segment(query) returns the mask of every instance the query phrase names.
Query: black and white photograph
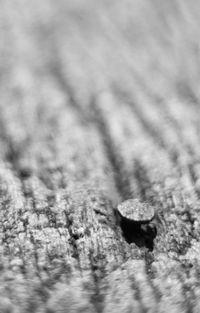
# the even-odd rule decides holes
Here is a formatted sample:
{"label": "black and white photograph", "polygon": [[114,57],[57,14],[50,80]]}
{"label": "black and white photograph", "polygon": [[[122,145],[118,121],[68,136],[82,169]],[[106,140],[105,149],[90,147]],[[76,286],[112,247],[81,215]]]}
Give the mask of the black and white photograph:
{"label": "black and white photograph", "polygon": [[200,313],[200,1],[174,0],[0,0],[0,313]]}

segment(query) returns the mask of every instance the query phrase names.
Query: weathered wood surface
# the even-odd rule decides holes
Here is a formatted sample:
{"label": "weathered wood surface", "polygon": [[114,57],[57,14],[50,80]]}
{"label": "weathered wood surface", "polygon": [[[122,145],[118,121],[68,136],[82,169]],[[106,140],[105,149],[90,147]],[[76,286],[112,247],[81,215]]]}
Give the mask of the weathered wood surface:
{"label": "weathered wood surface", "polygon": [[[77,0],[64,1],[44,0],[16,0],[12,1],[0,1],[0,231],[0,313],[15,313],[34,312],[43,313],[66,312],[121,313],[140,312],[200,312],[200,161],[199,50],[200,2],[181,1]],[[113,210],[119,202],[130,198],[137,198],[152,205],[159,214],[159,218],[156,222],[158,233],[150,249],[140,237],[128,240],[118,224]]]}

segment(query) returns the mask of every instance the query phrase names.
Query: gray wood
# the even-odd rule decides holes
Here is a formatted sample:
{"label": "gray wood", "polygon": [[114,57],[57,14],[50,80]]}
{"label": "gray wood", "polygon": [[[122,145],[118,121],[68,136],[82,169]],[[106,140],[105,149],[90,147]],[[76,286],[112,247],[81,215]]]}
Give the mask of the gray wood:
{"label": "gray wood", "polygon": [[[200,151],[199,128],[200,123],[199,96],[199,32],[200,10],[198,2],[192,4],[188,1],[166,1],[72,0],[66,1],[40,0],[0,1],[0,216],[0,313],[25,313],[90,312],[94,313],[167,312],[199,312],[200,302],[199,262],[200,238],[200,170],[199,161]],[[116,216],[116,207],[126,199],[136,199],[153,207],[156,215],[152,222],[142,226],[125,222],[119,223]]]}

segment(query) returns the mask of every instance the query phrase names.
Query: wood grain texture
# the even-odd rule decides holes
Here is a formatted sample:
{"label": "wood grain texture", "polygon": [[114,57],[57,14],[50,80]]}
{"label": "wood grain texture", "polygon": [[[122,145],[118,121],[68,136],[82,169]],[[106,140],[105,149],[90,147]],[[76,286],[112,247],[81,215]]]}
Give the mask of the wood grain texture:
{"label": "wood grain texture", "polygon": [[[0,1],[0,209],[0,313],[54,313],[61,312],[122,313],[199,312],[200,300],[200,243],[200,152],[199,127],[200,123],[199,88],[199,34],[200,8],[198,2],[191,4],[187,1],[104,0],[34,1]],[[129,198],[136,198],[153,206],[156,212],[157,237],[148,245],[144,236],[133,231],[130,224],[120,225],[114,213],[118,203]]]}

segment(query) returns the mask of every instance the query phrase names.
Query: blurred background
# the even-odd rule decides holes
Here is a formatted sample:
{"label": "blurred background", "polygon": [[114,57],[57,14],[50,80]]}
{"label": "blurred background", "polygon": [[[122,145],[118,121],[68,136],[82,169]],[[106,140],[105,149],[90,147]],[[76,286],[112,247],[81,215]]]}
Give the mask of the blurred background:
{"label": "blurred background", "polygon": [[1,33],[1,76],[7,83],[7,89],[12,84],[16,85],[23,84],[30,86],[31,80],[27,67],[39,86],[41,83],[34,76],[41,75],[46,78],[60,80],[60,84],[66,89],[66,84],[79,102],[87,102],[90,94],[102,88],[106,88],[111,85],[119,87],[123,91],[135,93],[141,91],[155,102],[161,105],[161,100],[170,101],[171,98],[176,97],[195,104],[198,100],[199,94],[199,17],[200,11],[198,2],[192,3],[185,1],[142,1],[137,0],[131,1],[92,1],[88,0],[60,1],[56,3],[50,0],[38,1],[28,1],[18,0],[13,3],[1,2]]}

